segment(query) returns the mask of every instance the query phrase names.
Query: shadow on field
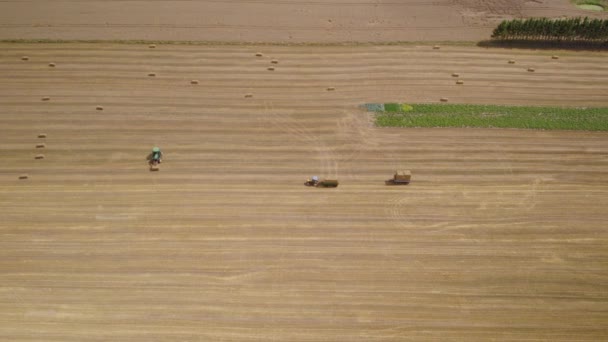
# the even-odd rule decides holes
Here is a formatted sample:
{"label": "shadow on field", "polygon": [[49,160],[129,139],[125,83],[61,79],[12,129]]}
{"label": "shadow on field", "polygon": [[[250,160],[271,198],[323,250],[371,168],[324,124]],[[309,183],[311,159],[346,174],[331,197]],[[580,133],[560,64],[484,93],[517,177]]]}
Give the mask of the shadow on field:
{"label": "shadow on field", "polygon": [[546,40],[485,40],[477,43],[477,46],[482,47],[507,48],[530,49],[541,49],[554,50],[556,49],[582,51],[608,51],[608,41],[603,42],[593,41],[568,41]]}

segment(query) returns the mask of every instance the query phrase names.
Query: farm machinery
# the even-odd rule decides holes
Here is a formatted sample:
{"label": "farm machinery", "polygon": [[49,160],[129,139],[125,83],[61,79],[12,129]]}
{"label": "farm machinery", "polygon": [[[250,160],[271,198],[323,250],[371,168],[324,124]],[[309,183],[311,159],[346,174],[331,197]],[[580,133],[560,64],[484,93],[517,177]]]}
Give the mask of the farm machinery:
{"label": "farm machinery", "polygon": [[327,179],[319,180],[318,176],[313,176],[304,183],[304,185],[311,187],[312,187],[333,188],[338,187],[339,183],[338,180],[331,180]]}
{"label": "farm machinery", "polygon": [[159,165],[162,161],[162,153],[159,147],[155,147],[151,150],[153,151],[148,155],[147,159],[149,164],[150,170],[151,171],[159,171]]}
{"label": "farm machinery", "polygon": [[402,170],[400,171],[396,171],[392,178],[390,179],[385,181],[386,186],[387,185],[406,185],[410,183],[411,179],[411,171],[409,170]]}

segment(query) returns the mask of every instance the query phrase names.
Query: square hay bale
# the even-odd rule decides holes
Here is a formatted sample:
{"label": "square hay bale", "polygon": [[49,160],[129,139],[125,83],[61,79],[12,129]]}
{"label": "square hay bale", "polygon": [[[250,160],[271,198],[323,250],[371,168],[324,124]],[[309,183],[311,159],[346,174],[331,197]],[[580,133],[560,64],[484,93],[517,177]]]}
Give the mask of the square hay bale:
{"label": "square hay bale", "polygon": [[17,177],[21,180],[24,180],[29,178],[30,177],[26,174],[22,174]]}
{"label": "square hay bale", "polygon": [[439,45],[435,45],[434,44],[433,49],[437,50],[441,48],[440,47]]}
{"label": "square hay bale", "polygon": [[243,96],[246,98],[252,98],[253,96],[253,94],[252,93],[248,93]]}
{"label": "square hay bale", "polygon": [[440,97],[440,102],[448,102],[448,98],[442,97],[441,99]]}
{"label": "square hay bale", "polygon": [[150,44],[148,47],[152,49],[156,48],[156,45],[154,44]]}
{"label": "square hay bale", "polygon": [[96,110],[101,111],[104,109],[103,106],[96,106]]}
{"label": "square hay bale", "polygon": [[335,87],[327,87],[327,91],[335,91]]}
{"label": "square hay bale", "polygon": [[272,71],[276,70],[275,69],[274,67],[268,67],[267,70]]}
{"label": "square hay bale", "polygon": [[261,57],[264,55],[260,52],[258,52],[254,55],[257,57]]}
{"label": "square hay bale", "polygon": [[39,135],[38,133],[38,138],[46,138],[47,136],[47,134],[45,133],[40,133]]}
{"label": "square hay bale", "polygon": [[50,97],[46,96],[44,97],[42,97],[42,101],[50,101]]}
{"label": "square hay bale", "polygon": [[411,179],[411,171],[409,170],[397,170],[399,171],[395,171],[394,178],[394,180],[407,181],[408,183]]}
{"label": "square hay bale", "polygon": [[530,68],[527,69],[528,72],[534,72],[535,70],[535,69],[530,67]]}
{"label": "square hay bale", "polygon": [[456,83],[457,85],[461,85],[465,83],[464,82],[463,80],[457,80]]}
{"label": "square hay bale", "polygon": [[156,73],[148,73],[148,76],[151,77],[156,77]]}
{"label": "square hay bale", "polygon": [[515,64],[515,60],[509,60],[508,63],[511,64]]}
{"label": "square hay bale", "polygon": [[452,73],[452,77],[459,77],[460,76],[459,73]]}
{"label": "square hay bale", "polygon": [[41,149],[46,147],[47,146],[43,143],[39,143],[38,145],[37,143],[35,147],[38,149]]}
{"label": "square hay bale", "polygon": [[55,67],[56,65],[56,64],[51,62],[51,63],[48,64],[49,67]]}
{"label": "square hay bale", "polygon": [[199,81],[197,80],[192,80],[189,82],[193,85],[198,85],[199,83]]}
{"label": "square hay bale", "polygon": [[35,156],[35,159],[40,160],[45,158],[46,157],[42,154],[39,154]]}
{"label": "square hay bale", "polygon": [[276,59],[274,59],[270,61],[272,62],[270,63],[274,64],[278,64],[280,62]]}
{"label": "square hay bale", "polygon": [[559,59],[559,56],[555,55],[554,56],[553,54],[552,59]]}
{"label": "square hay bale", "polygon": [[21,60],[26,61],[30,60],[29,59],[29,57],[27,56],[23,56],[22,55]]}

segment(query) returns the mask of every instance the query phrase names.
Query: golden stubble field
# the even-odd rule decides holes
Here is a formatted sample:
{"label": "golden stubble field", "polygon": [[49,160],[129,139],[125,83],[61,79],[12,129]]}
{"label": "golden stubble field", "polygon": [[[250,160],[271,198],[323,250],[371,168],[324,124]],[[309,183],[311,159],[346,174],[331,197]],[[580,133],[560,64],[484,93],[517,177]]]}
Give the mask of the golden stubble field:
{"label": "golden stubble field", "polygon": [[[607,133],[481,129],[379,129],[358,106],[367,102],[438,102],[444,96],[452,103],[480,103],[576,106],[608,106],[607,53],[498,50],[452,46],[435,50],[430,46],[212,46],[79,44],[1,44],[0,59],[0,339],[10,341],[218,341],[597,340],[608,339],[608,212],[608,137]],[[383,182],[399,167],[413,170],[413,182],[407,187],[386,187]],[[312,174],[341,180],[338,189],[305,188],[302,182]],[[145,157],[154,144],[167,154],[159,172],[148,172]],[[466,84],[457,86],[452,73],[457,71]]]}

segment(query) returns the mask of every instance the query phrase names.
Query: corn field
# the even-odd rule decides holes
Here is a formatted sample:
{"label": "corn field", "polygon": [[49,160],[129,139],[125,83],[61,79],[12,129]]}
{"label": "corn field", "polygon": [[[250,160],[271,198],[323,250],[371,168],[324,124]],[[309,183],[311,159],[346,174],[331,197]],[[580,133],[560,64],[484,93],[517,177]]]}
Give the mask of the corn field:
{"label": "corn field", "polygon": [[503,40],[535,40],[558,41],[575,41],[608,42],[608,19],[593,19],[576,17],[578,18],[553,19],[545,18],[537,18],[504,20],[493,30],[492,39]]}

